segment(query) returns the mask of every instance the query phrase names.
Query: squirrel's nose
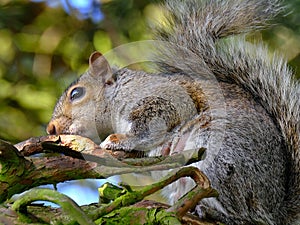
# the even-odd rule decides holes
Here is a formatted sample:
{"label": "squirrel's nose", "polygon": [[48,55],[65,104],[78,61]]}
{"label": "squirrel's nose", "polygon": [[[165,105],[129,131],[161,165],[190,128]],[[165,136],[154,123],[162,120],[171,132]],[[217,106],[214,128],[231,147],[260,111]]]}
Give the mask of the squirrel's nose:
{"label": "squirrel's nose", "polygon": [[50,122],[48,125],[46,130],[49,135],[57,135],[58,133],[57,134],[57,129],[55,123],[56,122]]}

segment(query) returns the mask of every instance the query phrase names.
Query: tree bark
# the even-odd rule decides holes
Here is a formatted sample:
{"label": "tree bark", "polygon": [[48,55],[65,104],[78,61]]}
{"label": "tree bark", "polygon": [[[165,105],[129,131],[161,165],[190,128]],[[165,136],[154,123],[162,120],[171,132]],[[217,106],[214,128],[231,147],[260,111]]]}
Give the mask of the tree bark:
{"label": "tree bark", "polygon": [[[201,159],[204,150],[202,149],[195,153],[191,160],[184,155],[176,155],[168,157],[140,158],[141,154],[137,152],[108,151],[101,148],[90,140],[79,136],[69,135],[61,135],[59,136],[49,136],[32,138],[14,146],[7,142],[0,140],[0,204],[0,222],[7,224],[51,223],[66,224],[100,224],[110,222],[117,225],[120,218],[115,215],[127,215],[129,221],[133,218],[138,218],[139,223],[134,224],[142,224],[146,221],[154,222],[159,220],[161,224],[169,223],[176,224],[183,224],[188,220],[193,221],[193,224],[206,224],[188,213],[202,198],[216,196],[216,191],[210,187],[209,179],[197,169],[193,167],[187,167],[177,170],[182,166]],[[102,188],[100,198],[108,200],[108,204],[99,204],[79,207],[73,200],[66,196],[53,190],[33,188],[46,184],[55,184],[69,180],[92,178],[105,178],[119,174],[173,169],[178,168],[161,181],[138,190],[132,190],[128,186],[121,188],[107,185]],[[180,177],[191,176],[197,184],[191,192],[172,207],[153,202],[145,207],[143,199],[147,196],[159,190],[180,178]],[[42,206],[32,205],[31,203],[38,200],[44,200],[56,203],[62,208],[58,209]],[[18,194],[29,190],[14,202],[10,203],[10,199],[14,194]],[[106,192],[115,194],[111,196],[107,196]]]}

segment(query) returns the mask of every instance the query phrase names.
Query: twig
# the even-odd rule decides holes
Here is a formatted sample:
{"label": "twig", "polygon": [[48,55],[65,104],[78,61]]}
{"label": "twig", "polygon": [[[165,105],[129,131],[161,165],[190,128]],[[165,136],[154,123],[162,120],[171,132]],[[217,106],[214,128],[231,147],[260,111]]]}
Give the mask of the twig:
{"label": "twig", "polygon": [[[128,206],[142,200],[147,196],[154,193],[177,180],[183,177],[191,177],[196,182],[197,186],[190,192],[188,196],[183,197],[179,202],[172,207],[167,210],[167,212],[175,212],[178,218],[182,218],[187,212],[189,210],[195,207],[196,204],[202,199],[208,197],[213,197],[217,196],[217,191],[210,187],[210,183],[207,177],[200,171],[195,167],[185,167],[180,169],[176,172],[173,172],[169,175],[158,182],[147,186],[139,190],[134,191],[128,190],[118,197],[111,203],[104,207],[97,209],[93,212],[91,212],[91,216],[95,219],[101,217],[114,210],[126,206]],[[119,194],[121,193],[119,190]],[[107,198],[107,196],[104,197]]]}

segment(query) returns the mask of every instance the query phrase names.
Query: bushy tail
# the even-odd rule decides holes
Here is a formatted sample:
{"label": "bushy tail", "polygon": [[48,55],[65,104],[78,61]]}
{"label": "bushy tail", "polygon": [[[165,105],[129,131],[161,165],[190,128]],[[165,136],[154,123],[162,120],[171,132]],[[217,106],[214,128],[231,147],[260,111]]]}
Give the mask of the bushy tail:
{"label": "bushy tail", "polygon": [[156,33],[157,39],[168,42],[175,46],[181,46],[177,48],[159,48],[160,54],[156,63],[162,71],[170,73],[170,71],[201,75],[211,73],[219,80],[233,82],[250,92],[277,121],[287,144],[291,161],[289,175],[288,194],[282,206],[282,213],[290,222],[300,216],[300,115],[300,84],[293,79],[293,75],[283,59],[275,54],[271,59],[265,46],[246,43],[243,34],[236,37],[225,38],[230,36],[260,29],[268,26],[268,21],[282,11],[279,1],[263,0],[232,0],[224,1],[218,0],[214,1],[194,0],[167,0],[166,7],[170,13],[167,20],[170,26],[158,28]]}

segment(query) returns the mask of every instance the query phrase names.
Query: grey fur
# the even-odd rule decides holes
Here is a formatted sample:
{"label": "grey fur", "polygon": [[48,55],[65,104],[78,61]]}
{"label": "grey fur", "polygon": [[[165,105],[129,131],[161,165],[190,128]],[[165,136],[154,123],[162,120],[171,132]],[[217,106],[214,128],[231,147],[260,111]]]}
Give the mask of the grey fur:
{"label": "grey fur", "polygon": [[[47,129],[50,134],[70,133],[89,137],[100,144],[102,138],[107,138],[101,144],[103,148],[130,150],[134,149],[142,151],[148,155],[165,155],[202,148],[207,148],[205,160],[195,163],[209,178],[213,187],[219,191],[220,197],[202,200],[196,210],[200,217],[216,219],[226,224],[297,224],[296,220],[300,218],[300,150],[299,123],[300,115],[299,84],[293,78],[293,74],[281,57],[275,55],[270,59],[267,48],[260,44],[250,44],[245,41],[244,33],[263,28],[268,26],[268,21],[279,13],[282,9],[278,1],[264,0],[206,0],[166,0],[166,7],[170,12],[169,17],[170,29],[161,28],[156,31],[158,41],[155,44],[159,53],[154,59],[161,73],[157,74],[150,74],[140,71],[134,71],[124,68],[118,71],[112,70],[106,59],[99,53],[92,53],[89,70],[67,89],[58,101]],[[168,187],[167,194],[169,200],[174,202],[194,184],[185,178]],[[71,100],[71,91],[79,87],[84,89],[84,95]],[[152,173],[160,178],[162,174]]]}
{"label": "grey fur", "polygon": [[173,27],[170,31],[163,28],[157,29],[157,38],[177,47],[173,48],[159,48],[160,53],[156,60],[161,71],[170,73],[172,71],[198,76],[214,75],[222,83],[228,83],[231,87],[222,84],[222,89],[225,94],[226,106],[228,114],[226,126],[225,140],[218,155],[215,159],[212,167],[204,169],[214,185],[220,192],[219,202],[226,212],[218,210],[212,203],[208,202],[199,207],[202,215],[207,215],[219,219],[227,224],[296,224],[300,216],[300,139],[299,135],[300,127],[300,90],[299,83],[293,79],[293,74],[281,57],[275,54],[271,59],[265,46],[258,44],[248,44],[243,35],[231,36],[263,28],[268,25],[269,20],[278,14],[282,9],[278,1],[264,0],[232,0],[224,1],[170,0],[165,4],[170,12],[168,20]]}

